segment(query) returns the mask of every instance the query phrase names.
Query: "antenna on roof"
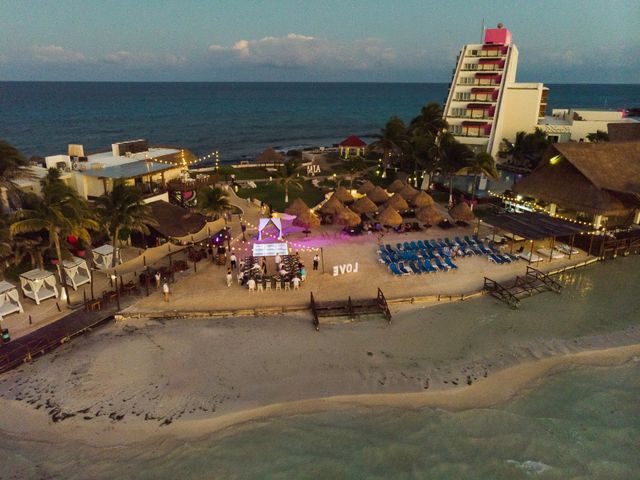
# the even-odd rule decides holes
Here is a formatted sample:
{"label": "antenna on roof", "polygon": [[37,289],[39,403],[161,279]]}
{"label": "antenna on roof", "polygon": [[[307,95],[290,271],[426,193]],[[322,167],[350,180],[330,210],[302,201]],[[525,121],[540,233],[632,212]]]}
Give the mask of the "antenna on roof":
{"label": "antenna on roof", "polygon": [[484,18],[482,19],[481,30],[481,34],[480,43],[484,43],[484,37],[485,27]]}

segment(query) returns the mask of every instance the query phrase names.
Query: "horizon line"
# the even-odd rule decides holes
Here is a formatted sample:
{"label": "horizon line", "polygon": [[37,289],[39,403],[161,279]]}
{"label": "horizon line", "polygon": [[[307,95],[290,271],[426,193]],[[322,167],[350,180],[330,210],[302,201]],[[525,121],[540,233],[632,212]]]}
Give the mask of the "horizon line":
{"label": "horizon line", "polygon": [[[291,84],[316,84],[320,83],[325,84],[440,84],[449,85],[451,82],[443,81],[336,81],[312,80],[301,80],[297,81],[285,80],[267,80],[259,81],[237,80],[4,80],[0,79],[0,83],[164,83],[168,84],[175,83],[192,83],[196,84],[219,83],[272,84],[280,83]],[[522,81],[513,83],[541,83],[545,85],[615,85],[640,86],[640,83],[614,82],[603,83],[595,82],[525,82]]]}

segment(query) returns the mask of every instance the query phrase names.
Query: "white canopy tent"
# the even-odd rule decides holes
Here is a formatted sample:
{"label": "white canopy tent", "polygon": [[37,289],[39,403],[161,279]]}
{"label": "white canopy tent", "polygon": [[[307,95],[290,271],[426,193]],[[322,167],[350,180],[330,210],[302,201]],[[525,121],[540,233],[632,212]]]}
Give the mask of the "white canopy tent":
{"label": "white canopy tent", "polygon": [[[73,256],[71,260],[64,260],[62,263],[66,276],[67,285],[71,286],[75,290],[82,285],[91,282],[91,275],[86,262],[83,258]],[[60,271],[59,271],[61,279],[62,283],[62,276]]]}
{"label": "white canopy tent", "polygon": [[6,281],[0,281],[0,322],[2,322],[4,316],[14,313],[23,313],[23,308],[19,299],[19,293],[16,286]]}
{"label": "white canopy tent", "polygon": [[25,297],[33,299],[39,306],[40,301],[50,298],[58,298],[58,293],[55,276],[52,272],[40,269],[34,269],[20,275],[21,288]]}
{"label": "white canopy tent", "polygon": [[283,230],[282,223],[280,218],[260,218],[258,228],[258,240],[262,240],[263,231],[270,225],[273,225],[278,231],[278,235],[277,239],[282,241],[283,237]]}
{"label": "white canopy tent", "polygon": [[[96,268],[102,270],[111,268],[114,254],[114,249],[112,245],[106,244],[92,250],[93,260]],[[117,253],[117,263],[121,263],[121,259],[119,257],[119,250]]]}

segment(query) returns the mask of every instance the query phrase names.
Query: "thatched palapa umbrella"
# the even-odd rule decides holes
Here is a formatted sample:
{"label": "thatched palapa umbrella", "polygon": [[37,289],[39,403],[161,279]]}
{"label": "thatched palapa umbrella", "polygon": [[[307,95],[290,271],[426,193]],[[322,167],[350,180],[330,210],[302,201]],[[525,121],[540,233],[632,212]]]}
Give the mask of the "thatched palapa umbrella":
{"label": "thatched palapa umbrella", "polygon": [[336,214],[340,209],[344,207],[342,203],[336,198],[333,195],[328,201],[324,203],[320,209],[321,213],[326,214]]}
{"label": "thatched palapa umbrella", "polygon": [[434,201],[432,197],[425,192],[420,190],[411,200],[411,204],[416,208],[421,208],[430,206],[434,205]]}
{"label": "thatched palapa umbrella", "polygon": [[387,226],[398,226],[404,222],[400,214],[396,210],[391,207],[388,207],[378,215],[377,218],[380,223]]}
{"label": "thatched palapa umbrella", "polygon": [[367,179],[358,189],[358,193],[362,194],[366,194],[373,190],[376,187],[373,183],[368,180]]}
{"label": "thatched palapa umbrella", "polygon": [[367,197],[372,201],[377,204],[383,203],[389,199],[389,196],[385,190],[379,186],[376,186],[372,191],[367,194]]}
{"label": "thatched palapa umbrella", "polygon": [[337,214],[337,219],[338,223],[351,227],[359,225],[361,221],[360,215],[359,215],[348,207],[343,207]]}
{"label": "thatched palapa umbrella", "polygon": [[436,225],[441,222],[444,218],[433,204],[432,205],[420,208],[416,212],[416,219],[421,222],[425,224],[432,225]]}
{"label": "thatched palapa umbrella", "polygon": [[368,198],[368,196],[365,196],[358,199],[351,207],[353,211],[359,214],[370,213],[374,213],[378,211],[378,208],[375,203]]}
{"label": "thatched palapa umbrella", "polygon": [[404,198],[400,194],[396,193],[391,196],[391,197],[385,204],[388,208],[389,206],[393,208],[398,211],[403,211],[409,209],[409,206]]}
{"label": "thatched palapa umbrella", "polygon": [[285,212],[288,214],[298,216],[304,212],[309,210],[309,208],[306,204],[302,199],[298,197],[292,202],[290,206],[285,209]]}
{"label": "thatched palapa umbrella", "polygon": [[413,197],[417,195],[418,191],[418,190],[407,184],[403,187],[403,189],[398,192],[400,195],[408,201],[412,199]]}
{"label": "thatched palapa umbrella", "polygon": [[449,214],[454,221],[471,222],[475,219],[475,217],[469,206],[464,202],[460,202],[449,210]]}
{"label": "thatched palapa umbrella", "polygon": [[397,179],[390,184],[387,188],[388,191],[394,193],[400,192],[407,184]]}
{"label": "thatched palapa umbrella", "polygon": [[346,203],[353,202],[354,198],[353,197],[349,191],[343,187],[339,187],[332,196],[336,198],[336,199],[343,203]]}
{"label": "thatched palapa umbrella", "polygon": [[309,209],[299,214],[295,220],[294,218],[293,224],[302,227],[306,229],[315,228],[320,225],[320,221],[316,214]]}

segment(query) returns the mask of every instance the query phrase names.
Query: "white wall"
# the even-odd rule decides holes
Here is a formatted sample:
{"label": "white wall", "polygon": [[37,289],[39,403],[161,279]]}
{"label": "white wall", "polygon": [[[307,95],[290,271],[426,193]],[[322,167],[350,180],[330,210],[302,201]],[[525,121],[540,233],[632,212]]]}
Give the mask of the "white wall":
{"label": "white wall", "polygon": [[517,132],[522,131],[529,133],[533,132],[537,126],[538,120],[539,109],[543,88],[543,84],[513,84],[508,86],[505,90],[495,138],[491,153],[495,158],[500,148],[503,138],[514,140]]}

